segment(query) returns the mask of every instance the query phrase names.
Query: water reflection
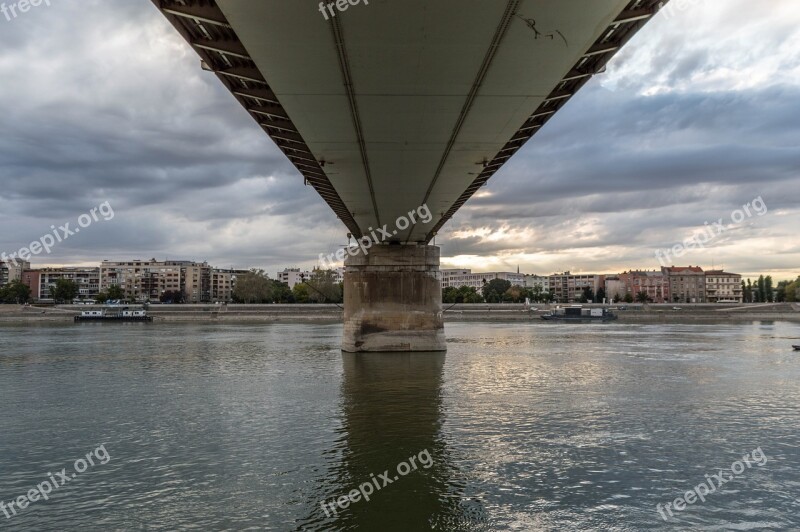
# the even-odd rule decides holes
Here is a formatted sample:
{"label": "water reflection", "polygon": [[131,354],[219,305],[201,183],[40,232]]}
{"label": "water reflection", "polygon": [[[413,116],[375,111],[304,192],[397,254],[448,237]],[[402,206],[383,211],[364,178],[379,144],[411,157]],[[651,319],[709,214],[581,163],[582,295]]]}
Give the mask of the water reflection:
{"label": "water reflection", "polygon": [[[459,491],[452,478],[455,471],[442,437],[442,400],[441,393],[445,353],[427,353],[343,354],[342,411],[343,424],[338,445],[327,456],[331,467],[330,481],[319,494],[313,521],[322,530],[427,530],[444,522],[454,522],[461,511]],[[328,517],[319,504],[324,500],[329,503],[365,483],[370,482],[374,477],[379,486],[367,502],[362,498],[345,509],[335,506],[336,512],[328,506]],[[418,468],[403,476],[398,473],[398,464],[409,463],[412,456]],[[387,471],[390,484],[378,478]]]}

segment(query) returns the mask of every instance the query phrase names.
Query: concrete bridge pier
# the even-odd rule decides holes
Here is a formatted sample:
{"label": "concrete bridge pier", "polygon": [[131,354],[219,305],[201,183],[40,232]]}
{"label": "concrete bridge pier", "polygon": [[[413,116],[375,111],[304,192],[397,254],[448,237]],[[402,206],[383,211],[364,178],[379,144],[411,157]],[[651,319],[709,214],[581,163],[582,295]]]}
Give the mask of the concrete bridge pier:
{"label": "concrete bridge pier", "polygon": [[375,245],[367,252],[348,257],[345,262],[344,289],[344,329],[342,350],[348,352],[385,352],[446,351],[442,311],[441,288],[437,276],[440,260],[440,248],[428,245]]}

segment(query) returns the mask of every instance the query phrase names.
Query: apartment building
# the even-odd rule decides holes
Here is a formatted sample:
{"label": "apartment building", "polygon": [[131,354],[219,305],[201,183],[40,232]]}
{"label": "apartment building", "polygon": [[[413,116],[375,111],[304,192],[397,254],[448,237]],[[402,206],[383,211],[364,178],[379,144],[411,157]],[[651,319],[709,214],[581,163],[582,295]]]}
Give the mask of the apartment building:
{"label": "apartment building", "polygon": [[592,291],[595,295],[605,284],[603,275],[587,274],[572,274],[568,271],[560,274],[554,274],[549,277],[550,287],[550,292],[553,296],[555,302],[566,304],[572,304],[580,302],[587,287],[591,288]]}
{"label": "apartment building", "polygon": [[705,285],[706,301],[709,303],[743,303],[742,276],[738,274],[730,273],[719,270],[710,270],[705,272]]}
{"label": "apartment building", "polygon": [[667,279],[669,292],[669,296],[674,303],[706,303],[706,276],[702,268],[690,266],[686,267],[677,267],[673,266],[661,268],[663,273]]}
{"label": "apartment building", "polygon": [[627,288],[624,282],[619,275],[606,275],[604,281],[604,289],[608,300],[619,301],[623,299],[627,292]]}
{"label": "apartment building", "polygon": [[113,285],[119,286],[125,294],[126,298],[138,301],[158,301],[165,292],[183,292],[185,303],[203,303],[212,301],[211,283],[212,279],[212,269],[207,262],[200,263],[191,261],[159,261],[151,259],[147,261],[138,260],[126,261],[103,261],[100,266],[100,289],[105,292]]}
{"label": "apartment building", "polygon": [[0,287],[15,280],[22,280],[22,275],[24,271],[30,269],[30,263],[26,261],[19,260],[15,261],[7,261],[9,262],[0,261]]}
{"label": "apartment building", "polygon": [[630,294],[632,298],[636,299],[637,295],[643,292],[647,294],[653,303],[670,303],[670,285],[668,277],[663,271],[644,271],[638,270],[623,273],[618,276],[624,287],[624,291],[622,295]]}
{"label": "apartment building", "polygon": [[526,288],[533,289],[538,286],[541,293],[550,293],[550,278],[547,276],[543,276],[533,274],[529,275],[524,275],[524,282],[523,286]]}
{"label": "apartment building", "polygon": [[439,271],[439,276],[442,288],[450,287],[459,288],[465,286],[474,288],[480,292],[484,284],[494,279],[500,279],[509,281],[512,286],[525,286],[525,275],[518,272],[496,272],[474,273],[469,269],[445,269]]}
{"label": "apartment building", "polygon": [[31,289],[31,298],[40,302],[50,302],[54,300],[52,290],[58,280],[68,280],[74,282],[78,288],[77,300],[94,300],[100,291],[100,268],[86,267],[60,267],[58,268],[45,268],[34,270],[29,269],[23,272],[21,281]]}
{"label": "apartment building", "polygon": [[276,279],[280,282],[287,284],[291,290],[295,285],[299,284],[304,280],[310,280],[312,273],[306,270],[302,270],[298,268],[287,268],[282,271],[277,273]]}

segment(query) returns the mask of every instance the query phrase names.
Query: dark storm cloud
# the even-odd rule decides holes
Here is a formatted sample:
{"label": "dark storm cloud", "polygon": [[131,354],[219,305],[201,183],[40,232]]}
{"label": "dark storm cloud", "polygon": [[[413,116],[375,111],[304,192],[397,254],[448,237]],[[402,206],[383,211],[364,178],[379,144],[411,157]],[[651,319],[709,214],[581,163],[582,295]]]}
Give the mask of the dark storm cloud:
{"label": "dark storm cloud", "polygon": [[[653,249],[680,241],[707,221],[713,221],[761,195],[769,207],[769,216],[750,220],[715,241],[713,253],[691,256],[692,263],[722,258],[743,271],[796,270],[800,256],[795,233],[800,220],[798,176],[800,172],[800,59],[795,52],[800,41],[800,8],[786,0],[774,0],[769,11],[741,0],[700,2],[696,9],[655,18],[616,58],[606,73],[594,79],[447,225],[438,238],[445,256],[479,256],[475,264],[548,273],[556,268],[610,271],[622,266],[654,267]],[[93,262],[103,259],[164,257],[205,260],[221,266],[281,268],[312,265],[318,253],[328,253],[345,243],[347,230],[213,75],[200,69],[198,57],[148,0],[52,1],[52,7],[39,6],[9,22],[0,17],[0,250],[15,250],[106,200],[112,204],[117,216],[56,247],[50,256],[37,258],[38,263]]]}

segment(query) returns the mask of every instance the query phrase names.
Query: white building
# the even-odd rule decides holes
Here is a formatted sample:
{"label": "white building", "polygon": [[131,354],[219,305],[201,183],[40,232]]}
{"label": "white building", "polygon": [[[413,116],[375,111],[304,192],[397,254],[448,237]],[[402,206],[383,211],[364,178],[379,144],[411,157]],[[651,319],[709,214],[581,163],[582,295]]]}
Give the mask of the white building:
{"label": "white building", "polygon": [[539,286],[542,293],[550,293],[550,280],[548,276],[541,276],[533,274],[529,275],[525,275],[524,283],[524,287],[532,289],[537,286]]}
{"label": "white building", "polygon": [[276,279],[280,282],[287,284],[291,290],[294,286],[301,283],[303,279],[310,280],[311,276],[311,272],[302,270],[298,268],[287,268],[282,271],[277,273]]}
{"label": "white building", "polygon": [[459,288],[463,286],[468,286],[480,291],[484,284],[494,279],[500,279],[509,281],[514,286],[524,286],[525,278],[524,274],[509,272],[496,272],[474,273],[469,269],[443,269],[439,273],[442,288],[450,287]]}

